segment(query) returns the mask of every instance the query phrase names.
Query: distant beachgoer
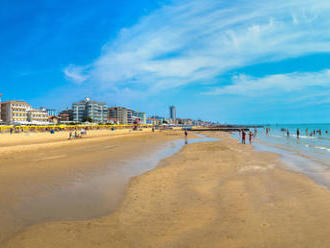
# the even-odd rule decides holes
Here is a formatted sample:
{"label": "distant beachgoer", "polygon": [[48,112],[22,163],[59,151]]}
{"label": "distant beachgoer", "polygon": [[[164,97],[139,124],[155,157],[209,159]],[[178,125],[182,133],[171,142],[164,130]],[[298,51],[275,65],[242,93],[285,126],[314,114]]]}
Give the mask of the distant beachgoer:
{"label": "distant beachgoer", "polygon": [[326,130],[325,133],[328,134],[328,130]]}
{"label": "distant beachgoer", "polygon": [[72,131],[70,131],[69,134],[69,140],[73,139],[72,138]]}
{"label": "distant beachgoer", "polygon": [[245,144],[245,138],[246,134],[244,130],[242,130],[242,144]]}
{"label": "distant beachgoer", "polygon": [[13,128],[10,128],[10,134],[14,133],[13,132]]}
{"label": "distant beachgoer", "polygon": [[306,136],[308,136],[308,129],[306,129]]}
{"label": "distant beachgoer", "polygon": [[153,126],[152,131],[153,132],[155,132],[155,128]]}
{"label": "distant beachgoer", "polygon": [[316,133],[314,129],[313,132],[314,137]]}
{"label": "distant beachgoer", "polygon": [[299,129],[297,129],[297,137],[299,140],[299,136],[300,132]]}
{"label": "distant beachgoer", "polygon": [[188,134],[187,130],[186,129],[184,133],[186,138],[187,138]]}
{"label": "distant beachgoer", "polygon": [[257,129],[255,127],[254,132],[254,137],[258,136],[257,135]]}
{"label": "distant beachgoer", "polygon": [[251,131],[249,131],[249,143],[252,144],[252,137],[253,135]]}
{"label": "distant beachgoer", "polygon": [[289,129],[287,129],[287,137],[289,137],[290,136]]}

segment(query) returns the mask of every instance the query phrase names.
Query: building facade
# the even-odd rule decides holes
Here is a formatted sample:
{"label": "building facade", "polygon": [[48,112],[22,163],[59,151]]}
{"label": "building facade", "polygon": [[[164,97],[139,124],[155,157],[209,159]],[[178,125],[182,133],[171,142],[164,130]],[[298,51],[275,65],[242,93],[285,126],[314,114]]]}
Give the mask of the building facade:
{"label": "building facade", "polygon": [[27,112],[27,119],[30,124],[42,125],[43,124],[48,124],[49,122],[48,118],[48,114],[46,110],[40,109],[29,109]]}
{"label": "building facade", "polygon": [[67,109],[62,111],[61,111],[58,116],[59,123],[60,122],[72,122],[73,120],[73,110],[71,109]]}
{"label": "building facade", "polygon": [[137,112],[137,116],[140,120],[140,124],[147,124],[147,122],[146,113],[144,112]]}
{"label": "building facade", "polygon": [[169,107],[169,113],[170,119],[175,120],[176,120],[176,107],[172,105],[172,106]]}
{"label": "building facade", "polygon": [[133,115],[133,111],[127,108],[123,107],[112,107],[108,109],[108,121],[111,121],[117,124],[127,125],[132,124],[133,124],[134,120]]}
{"label": "building facade", "polygon": [[76,103],[73,103],[72,107],[73,111],[73,121],[76,122],[83,122],[90,119],[92,122],[103,123],[107,121],[107,112],[108,112],[107,108],[106,103],[93,101],[88,98],[84,98],[86,99]]}
{"label": "building facade", "polygon": [[28,121],[28,112],[31,108],[31,106],[27,103],[23,101],[8,101],[1,103],[1,118],[4,123],[9,124],[29,124]]}
{"label": "building facade", "polygon": [[46,111],[48,116],[50,117],[53,116],[57,116],[57,111],[55,109],[51,109],[43,107],[40,107],[41,110]]}

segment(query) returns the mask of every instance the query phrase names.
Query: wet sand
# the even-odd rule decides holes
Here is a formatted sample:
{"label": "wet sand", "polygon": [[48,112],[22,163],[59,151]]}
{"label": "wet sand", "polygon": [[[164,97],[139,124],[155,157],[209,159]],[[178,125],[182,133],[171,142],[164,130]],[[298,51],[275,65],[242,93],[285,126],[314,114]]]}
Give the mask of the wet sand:
{"label": "wet sand", "polygon": [[[66,220],[79,220],[98,217],[108,214],[115,209],[123,198],[130,177],[140,174],[150,169],[153,161],[140,160],[146,158],[157,159],[150,155],[157,155],[157,151],[162,150],[168,142],[182,138],[182,132],[146,132],[129,132],[113,135],[106,135],[105,131],[98,131],[90,132],[88,138],[73,140],[54,140],[53,136],[42,133],[28,143],[23,139],[23,144],[9,145],[0,148],[0,244],[17,232],[30,225],[47,221]],[[13,136],[14,141],[18,136]],[[1,153],[4,149],[7,153]]]}
{"label": "wet sand", "polygon": [[288,170],[280,161],[278,155],[256,151],[250,145],[241,145],[226,133],[208,134],[222,139],[220,141],[186,145],[178,154],[162,161],[161,166],[131,180],[125,198],[115,212],[104,217],[81,221],[50,222],[32,226],[17,235],[1,246],[5,247],[71,247],[140,247],[181,247],[254,247],[329,247],[330,239],[330,193],[328,189],[317,184],[306,176]]}

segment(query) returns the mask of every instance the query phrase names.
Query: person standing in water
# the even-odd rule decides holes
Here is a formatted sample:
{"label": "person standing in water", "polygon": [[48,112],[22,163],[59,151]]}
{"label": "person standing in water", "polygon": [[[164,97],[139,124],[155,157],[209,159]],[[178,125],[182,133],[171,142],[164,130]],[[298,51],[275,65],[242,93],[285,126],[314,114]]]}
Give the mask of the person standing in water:
{"label": "person standing in water", "polygon": [[253,134],[250,130],[249,132],[249,143],[252,144],[252,138]]}
{"label": "person standing in water", "polygon": [[289,137],[290,136],[289,129],[287,129],[287,137]]}
{"label": "person standing in water", "polygon": [[297,132],[297,139],[299,139],[299,136],[300,132],[298,127]]}
{"label": "person standing in water", "polygon": [[242,130],[242,144],[245,144],[245,138],[246,134],[244,130]]}

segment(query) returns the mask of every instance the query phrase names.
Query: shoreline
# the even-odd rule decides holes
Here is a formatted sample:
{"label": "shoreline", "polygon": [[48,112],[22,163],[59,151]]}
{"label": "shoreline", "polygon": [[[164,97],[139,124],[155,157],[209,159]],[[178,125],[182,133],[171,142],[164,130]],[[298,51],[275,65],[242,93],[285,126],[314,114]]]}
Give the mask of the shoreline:
{"label": "shoreline", "polygon": [[330,227],[326,220],[330,217],[330,192],[304,175],[287,170],[279,160],[277,154],[257,151],[251,146],[241,145],[227,134],[219,133],[212,133],[208,136],[220,138],[217,142],[190,144],[174,155],[162,161],[162,165],[131,180],[124,200],[115,212],[105,217],[83,221],[52,222],[30,227],[10,240],[4,247],[200,247],[269,247],[326,247],[330,239],[328,235]]}

